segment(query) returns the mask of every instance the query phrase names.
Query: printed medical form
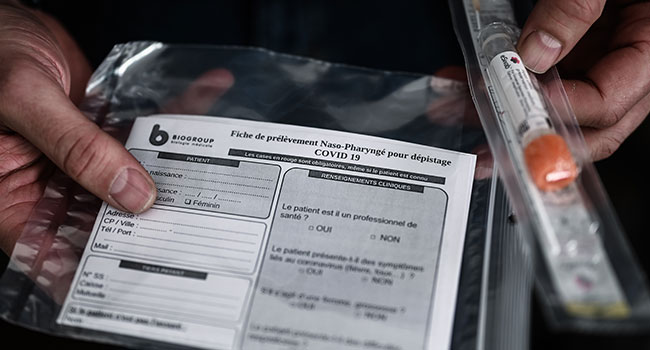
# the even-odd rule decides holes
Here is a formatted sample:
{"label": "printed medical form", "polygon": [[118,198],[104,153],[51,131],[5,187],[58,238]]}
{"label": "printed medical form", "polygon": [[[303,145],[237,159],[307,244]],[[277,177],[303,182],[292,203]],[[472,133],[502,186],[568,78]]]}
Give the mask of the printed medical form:
{"label": "printed medical form", "polygon": [[100,210],[67,297],[57,320],[59,324],[149,339],[191,347],[217,349],[449,349],[475,162],[474,155],[359,134],[271,123],[201,116],[158,115],[137,118],[125,146],[154,179],[158,192],[154,207],[140,215],[123,212],[104,203]]}

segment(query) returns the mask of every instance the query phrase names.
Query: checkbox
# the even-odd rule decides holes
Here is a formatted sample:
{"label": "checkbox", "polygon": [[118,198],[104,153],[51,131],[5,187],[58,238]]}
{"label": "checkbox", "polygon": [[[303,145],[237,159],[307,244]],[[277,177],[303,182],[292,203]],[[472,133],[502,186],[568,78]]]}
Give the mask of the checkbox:
{"label": "checkbox", "polygon": [[186,205],[190,205],[191,204],[191,200],[189,199],[185,199],[185,201],[184,201]]}

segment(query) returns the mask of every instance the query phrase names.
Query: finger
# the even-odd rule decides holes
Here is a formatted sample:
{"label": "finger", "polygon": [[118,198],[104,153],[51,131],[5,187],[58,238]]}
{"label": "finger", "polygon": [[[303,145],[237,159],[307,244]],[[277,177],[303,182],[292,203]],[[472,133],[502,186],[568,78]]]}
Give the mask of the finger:
{"label": "finger", "polygon": [[2,79],[3,88],[0,92],[0,115],[7,126],[22,135],[39,149],[69,176],[88,190],[115,207],[137,213],[143,211],[152,205],[155,199],[155,187],[151,178],[134,157],[129,154],[120,143],[102,131],[85,117],[73,104],[57,82],[44,76],[41,70],[33,68],[29,65],[15,66],[11,74]]}
{"label": "finger", "polygon": [[162,113],[183,114],[206,114],[215,103],[234,83],[234,78],[230,71],[223,69],[213,69],[204,73],[193,82],[190,85],[183,94],[171,100],[167,105],[162,108]]}
{"label": "finger", "polygon": [[518,51],[528,69],[537,73],[543,73],[563,58],[576,44],[600,16],[605,4],[605,0],[539,0],[527,20],[522,31],[518,45]]}
{"label": "finger", "polygon": [[463,66],[451,66],[446,66],[435,72],[430,84],[433,92],[437,95],[427,108],[427,117],[431,122],[443,125],[451,125],[461,123],[466,125],[476,127],[481,125],[468,87],[466,71]]}
{"label": "finger", "polygon": [[469,91],[464,93],[437,97],[427,108],[427,116],[430,122],[442,125],[450,126],[457,124],[462,124],[471,127],[480,127],[480,120]]}
{"label": "finger", "polygon": [[623,142],[647,117],[650,110],[650,93],[635,105],[617,124],[605,129],[595,129],[591,128],[583,130],[585,140],[590,150],[592,158],[595,161],[607,158],[615,152]]}
{"label": "finger", "polygon": [[53,17],[41,11],[33,11],[33,13],[52,33],[61,49],[69,68],[71,84],[69,94],[71,100],[78,105],[84,97],[85,92],[85,88],[92,71],[90,64],[77,44],[63,26]]}
{"label": "finger", "polygon": [[440,78],[449,79],[467,83],[467,76],[465,68],[463,66],[453,65],[448,65],[436,71],[433,75]]}
{"label": "finger", "polygon": [[484,143],[478,146],[471,151],[471,153],[476,154],[477,158],[474,177],[476,180],[480,180],[491,177],[493,173],[494,160],[491,152],[487,144]]}
{"label": "finger", "polygon": [[16,134],[7,134],[0,132],[0,179],[5,176],[13,172],[33,163],[35,161],[41,156],[41,152],[21,136]]}
{"label": "finger", "polygon": [[80,257],[77,254],[77,247],[66,236],[57,236],[54,242],[46,253],[37,255],[34,265],[41,268],[31,270],[38,273],[33,279],[37,286],[48,294],[57,304],[62,305],[66,297],[79,264]]}
{"label": "finger", "polygon": [[587,71],[583,80],[570,80],[565,82],[565,87],[572,106],[581,125],[597,128],[605,128],[615,125],[634,106],[650,92],[650,32],[650,2],[628,7],[629,15],[621,13],[626,19],[621,25],[613,39],[613,49]]}
{"label": "finger", "polygon": [[41,160],[10,174],[0,179],[0,197],[4,199],[0,203],[0,249],[10,255],[16,242],[23,231],[24,226],[37,201],[41,198],[44,189],[47,182],[42,180],[51,173],[51,163],[43,157]]}

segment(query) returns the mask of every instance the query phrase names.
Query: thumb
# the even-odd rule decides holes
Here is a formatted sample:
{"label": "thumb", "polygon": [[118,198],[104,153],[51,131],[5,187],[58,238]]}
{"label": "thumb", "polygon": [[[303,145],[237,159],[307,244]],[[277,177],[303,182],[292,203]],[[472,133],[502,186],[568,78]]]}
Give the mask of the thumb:
{"label": "thumb", "polygon": [[522,58],[523,63],[532,71],[538,73],[545,72],[569,53],[580,39],[600,16],[605,5],[605,0],[539,0],[527,20],[522,31],[518,45],[518,50]]}
{"label": "thumb", "polygon": [[124,210],[137,213],[144,211],[154,203],[156,190],[154,183],[148,174],[134,157],[118,142],[85,117],[74,105],[59,84],[43,75],[42,71],[29,66],[13,69],[11,78],[7,79],[0,95],[0,116],[7,126],[27,139],[39,149],[61,169],[79,184],[111,205]]}

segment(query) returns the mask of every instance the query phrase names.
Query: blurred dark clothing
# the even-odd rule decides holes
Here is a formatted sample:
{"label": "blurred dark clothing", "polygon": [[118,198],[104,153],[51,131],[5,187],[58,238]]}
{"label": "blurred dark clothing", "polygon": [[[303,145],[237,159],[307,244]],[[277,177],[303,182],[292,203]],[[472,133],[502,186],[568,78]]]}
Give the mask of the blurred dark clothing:
{"label": "blurred dark clothing", "polygon": [[41,9],[57,17],[77,40],[93,66],[97,66],[115,43],[137,40],[152,40],[170,43],[186,43],[257,46],[277,51],[330,61],[381,69],[428,73],[450,64],[463,65],[462,55],[453,30],[447,2],[438,0],[429,1],[373,2],[318,0],[273,0],[213,1],[97,0],[87,1],[31,0]]}

